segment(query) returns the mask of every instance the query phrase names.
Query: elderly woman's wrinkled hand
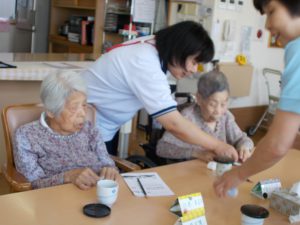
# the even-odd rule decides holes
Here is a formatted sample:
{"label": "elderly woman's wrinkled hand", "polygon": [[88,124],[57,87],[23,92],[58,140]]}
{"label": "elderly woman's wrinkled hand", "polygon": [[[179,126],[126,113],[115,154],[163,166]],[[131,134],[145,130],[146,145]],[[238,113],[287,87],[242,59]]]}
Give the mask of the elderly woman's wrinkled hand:
{"label": "elderly woman's wrinkled hand", "polygon": [[100,172],[100,178],[103,179],[116,180],[118,175],[119,175],[119,173],[116,168],[112,167],[103,167]]}
{"label": "elderly woman's wrinkled hand", "polygon": [[79,168],[81,169],[77,169],[71,170],[66,172],[64,176],[64,183],[68,183],[72,182],[73,183],[81,189],[84,190],[90,189],[91,187],[95,186],[97,182],[100,178],[94,171],[89,168]]}
{"label": "elderly woman's wrinkled hand", "polygon": [[247,148],[243,147],[242,146],[239,150],[239,159],[241,162],[245,162],[252,154],[252,151]]}

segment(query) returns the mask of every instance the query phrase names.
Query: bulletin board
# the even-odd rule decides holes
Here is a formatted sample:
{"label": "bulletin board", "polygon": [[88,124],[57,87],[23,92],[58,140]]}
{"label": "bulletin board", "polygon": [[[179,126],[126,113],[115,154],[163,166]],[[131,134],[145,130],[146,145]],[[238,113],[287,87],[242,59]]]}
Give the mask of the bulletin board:
{"label": "bulletin board", "polygon": [[235,63],[220,63],[219,66],[220,71],[224,73],[228,80],[230,88],[230,96],[233,97],[240,97],[249,96],[250,94],[251,85],[252,81],[253,73],[253,66],[249,64],[241,66]]}

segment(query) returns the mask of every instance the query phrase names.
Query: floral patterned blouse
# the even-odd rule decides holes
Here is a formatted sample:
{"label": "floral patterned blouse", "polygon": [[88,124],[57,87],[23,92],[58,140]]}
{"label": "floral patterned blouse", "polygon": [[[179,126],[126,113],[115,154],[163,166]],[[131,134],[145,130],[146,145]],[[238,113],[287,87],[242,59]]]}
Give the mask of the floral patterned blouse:
{"label": "floral patterned blouse", "polygon": [[105,145],[97,128],[92,125],[91,122],[86,122],[81,130],[72,134],[67,136],[63,136],[53,131],[48,127],[43,124],[43,120],[41,119],[24,125],[18,128],[15,135],[14,144],[14,157],[17,170],[25,176],[31,183],[33,188],[38,188],[64,184],[64,172],[69,170],[88,167],[98,174],[102,167],[115,167],[114,161],[110,158]]}

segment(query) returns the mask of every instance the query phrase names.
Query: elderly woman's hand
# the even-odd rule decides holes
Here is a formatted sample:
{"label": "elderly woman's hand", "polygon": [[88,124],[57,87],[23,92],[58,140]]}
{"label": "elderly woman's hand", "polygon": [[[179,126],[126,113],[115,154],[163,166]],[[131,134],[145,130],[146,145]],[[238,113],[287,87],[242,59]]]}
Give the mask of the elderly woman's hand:
{"label": "elderly woman's hand", "polygon": [[244,162],[251,156],[252,152],[251,150],[245,147],[241,147],[238,151],[239,151],[239,160],[243,162]]}
{"label": "elderly woman's hand", "polygon": [[112,167],[103,167],[100,172],[100,178],[104,179],[115,180],[116,180],[118,175],[119,175],[119,173],[116,168]]}
{"label": "elderly woman's hand", "polygon": [[84,190],[90,189],[91,187],[95,186],[97,182],[100,178],[94,171],[89,168],[79,168],[81,169],[76,169],[65,172],[64,177],[64,183],[68,183],[72,182],[73,183],[81,189]]}

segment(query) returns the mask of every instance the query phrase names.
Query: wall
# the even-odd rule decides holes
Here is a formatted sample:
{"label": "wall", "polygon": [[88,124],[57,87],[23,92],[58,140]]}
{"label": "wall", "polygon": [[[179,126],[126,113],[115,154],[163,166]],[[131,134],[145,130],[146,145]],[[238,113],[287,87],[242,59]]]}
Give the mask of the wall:
{"label": "wall", "polygon": [[[270,68],[282,71],[283,69],[283,57],[284,51],[280,48],[269,48],[268,46],[269,32],[264,29],[265,21],[265,16],[261,16],[259,12],[255,9],[251,0],[244,0],[244,5],[240,11],[227,10],[219,8],[218,2],[221,0],[204,0],[203,5],[212,9],[212,14],[208,16],[202,21],[203,25],[210,33],[215,45],[216,51],[215,58],[221,60],[221,62],[235,62],[235,56],[240,53],[246,53],[249,56],[248,61],[253,65],[254,69],[249,96],[236,98],[231,98],[231,108],[252,106],[268,104],[268,95],[265,81],[262,75],[262,68]],[[223,41],[224,20],[231,20],[235,25],[234,39],[230,42]],[[177,83],[180,91],[196,90],[197,76],[181,80]],[[249,39],[249,51],[243,52],[241,46],[246,44],[247,42],[241,38],[245,26],[251,28],[252,32]],[[182,16],[176,16],[176,8],[171,5],[170,10],[169,23],[179,22]],[[262,39],[258,41],[255,37],[256,32],[258,29],[262,29],[264,34]],[[186,16],[186,20],[193,17]],[[195,18],[196,21],[200,19]]]}
{"label": "wall", "polygon": [[[268,100],[264,78],[262,76],[262,68],[270,68],[282,71],[283,69],[283,49],[277,48],[269,48],[268,46],[269,32],[264,29],[265,21],[265,16],[261,16],[259,12],[255,9],[251,0],[245,0],[244,5],[241,11],[236,11],[226,10],[219,8],[218,1],[215,0],[213,7],[213,12],[211,33],[214,38],[216,45],[219,51],[217,54],[224,61],[234,61],[234,57],[241,52],[241,42],[242,44],[241,35],[243,26],[248,26],[252,28],[252,33],[250,39],[249,61],[254,67],[254,72],[251,87],[250,96],[232,99],[231,102],[231,107],[243,107],[259,105],[268,104]],[[220,55],[220,50],[226,44],[222,40],[222,34],[224,21],[225,19],[233,20],[236,26],[236,30],[234,40],[234,54],[231,56]],[[259,28],[263,29],[263,37],[261,41],[258,41],[255,37],[256,32]],[[219,24],[220,28],[216,35],[212,34],[217,30],[213,25]]]}

